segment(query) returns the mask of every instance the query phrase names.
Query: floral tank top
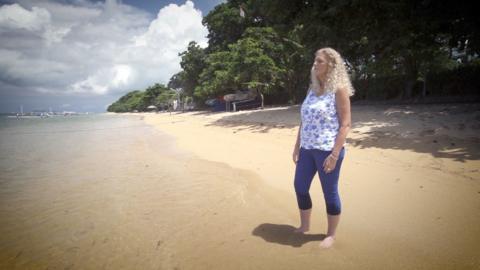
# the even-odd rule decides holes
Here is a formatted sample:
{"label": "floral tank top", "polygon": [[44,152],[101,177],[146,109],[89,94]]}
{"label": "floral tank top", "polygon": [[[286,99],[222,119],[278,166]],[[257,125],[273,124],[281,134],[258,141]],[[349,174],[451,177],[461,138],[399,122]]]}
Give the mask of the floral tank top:
{"label": "floral tank top", "polygon": [[328,92],[317,97],[310,89],[301,107],[301,114],[302,128],[300,132],[300,146],[306,149],[317,149],[325,151],[332,151],[336,137],[338,133],[340,125],[336,109],[336,104],[335,93]]}

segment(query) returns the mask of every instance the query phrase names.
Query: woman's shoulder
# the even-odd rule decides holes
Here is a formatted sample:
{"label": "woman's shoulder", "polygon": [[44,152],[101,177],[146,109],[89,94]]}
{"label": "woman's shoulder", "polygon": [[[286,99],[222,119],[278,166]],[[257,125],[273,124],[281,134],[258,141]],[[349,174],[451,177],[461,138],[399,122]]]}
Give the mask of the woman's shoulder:
{"label": "woman's shoulder", "polygon": [[344,96],[348,97],[350,96],[347,90],[348,89],[342,88],[338,88],[334,93],[336,97],[346,97]]}
{"label": "woman's shoulder", "polygon": [[305,98],[305,99],[310,98],[311,94],[312,96],[313,90],[310,88],[308,88]]}

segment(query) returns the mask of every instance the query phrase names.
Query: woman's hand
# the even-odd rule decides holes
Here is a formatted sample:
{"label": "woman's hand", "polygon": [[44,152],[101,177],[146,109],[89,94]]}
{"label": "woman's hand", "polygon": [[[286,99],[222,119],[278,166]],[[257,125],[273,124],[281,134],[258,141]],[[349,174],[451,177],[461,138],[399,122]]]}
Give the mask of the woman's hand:
{"label": "woman's hand", "polygon": [[295,147],[292,155],[293,162],[296,164],[298,160],[299,156],[299,147]]}
{"label": "woman's hand", "polygon": [[329,173],[335,169],[337,160],[338,160],[338,156],[335,156],[333,153],[328,156],[327,157],[324,161],[323,166],[323,170],[324,168],[325,173]]}

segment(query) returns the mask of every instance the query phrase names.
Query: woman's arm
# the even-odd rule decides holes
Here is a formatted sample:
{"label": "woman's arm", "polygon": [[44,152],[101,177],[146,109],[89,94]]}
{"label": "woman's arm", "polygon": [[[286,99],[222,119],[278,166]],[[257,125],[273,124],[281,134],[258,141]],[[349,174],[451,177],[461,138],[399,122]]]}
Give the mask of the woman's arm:
{"label": "woman's arm", "polygon": [[336,101],[337,112],[339,117],[339,122],[340,126],[339,131],[336,137],[335,143],[332,152],[332,154],[337,158],[346,140],[347,135],[351,128],[351,112],[350,99],[348,93],[345,89],[339,89],[336,93],[335,97]]}
{"label": "woman's arm", "polygon": [[323,170],[327,173],[331,172],[335,167],[341,150],[344,144],[351,125],[351,121],[350,102],[348,92],[344,89],[339,89],[336,93],[335,97],[336,99],[336,106],[339,119],[340,128],[335,140],[335,143],[331,153],[325,160],[323,164]]}
{"label": "woman's arm", "polygon": [[300,123],[300,124],[297,135],[296,141],[293,152],[292,156],[294,164],[295,163],[297,163],[299,154],[300,142],[300,134],[302,126],[302,123]]}
{"label": "woman's arm", "polygon": [[299,149],[300,147],[300,134],[302,126],[302,123],[300,123],[299,128],[297,134],[296,142],[295,147],[295,149]]}

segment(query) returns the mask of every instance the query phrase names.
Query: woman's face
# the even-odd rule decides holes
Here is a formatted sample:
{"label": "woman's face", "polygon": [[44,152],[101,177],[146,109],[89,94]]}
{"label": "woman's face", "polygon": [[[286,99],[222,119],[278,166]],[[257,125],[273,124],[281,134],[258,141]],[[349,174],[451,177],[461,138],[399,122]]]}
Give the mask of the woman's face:
{"label": "woman's face", "polygon": [[313,66],[314,66],[315,73],[318,79],[324,79],[326,76],[328,69],[328,59],[324,53],[322,52],[318,52],[320,53],[316,53],[316,55]]}

